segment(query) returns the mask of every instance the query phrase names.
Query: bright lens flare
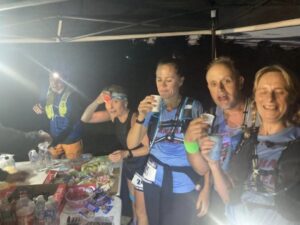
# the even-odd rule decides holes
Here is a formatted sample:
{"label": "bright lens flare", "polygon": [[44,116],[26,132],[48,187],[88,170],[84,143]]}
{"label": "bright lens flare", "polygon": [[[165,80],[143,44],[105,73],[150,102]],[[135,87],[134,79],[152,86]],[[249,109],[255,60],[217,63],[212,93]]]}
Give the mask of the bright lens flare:
{"label": "bright lens flare", "polygon": [[55,72],[53,73],[52,74],[53,78],[55,79],[59,79],[60,77],[59,73]]}
{"label": "bright lens flare", "polygon": [[17,81],[23,85],[30,90],[35,90],[36,92],[36,87],[33,82],[30,82],[27,78],[26,80],[25,76],[20,74],[16,71],[4,64],[0,63],[0,73],[7,76],[12,78],[13,79]]}

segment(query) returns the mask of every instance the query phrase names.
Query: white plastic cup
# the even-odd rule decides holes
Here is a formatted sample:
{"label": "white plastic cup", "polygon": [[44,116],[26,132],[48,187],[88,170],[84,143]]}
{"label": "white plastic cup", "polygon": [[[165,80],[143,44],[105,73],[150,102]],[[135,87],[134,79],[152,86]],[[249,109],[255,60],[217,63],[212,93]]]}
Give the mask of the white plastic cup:
{"label": "white plastic cup", "polygon": [[222,137],[218,135],[210,135],[209,138],[215,143],[213,147],[210,152],[210,156],[211,160],[218,161],[219,161],[221,157],[222,143]]}
{"label": "white plastic cup", "polygon": [[210,126],[208,130],[208,134],[211,133],[212,128],[211,130],[211,128],[213,124],[215,116],[211,114],[207,113],[203,113],[198,116],[201,118],[202,118],[203,122],[209,125]]}
{"label": "white plastic cup", "polygon": [[211,126],[212,126],[215,116],[211,114],[207,113],[203,113],[198,116],[203,119],[204,123],[206,123]]}
{"label": "white plastic cup", "polygon": [[160,95],[152,95],[156,102],[155,104],[157,105],[153,106],[152,110],[150,111],[155,112],[159,112],[161,107],[162,99]]}
{"label": "white plastic cup", "polygon": [[40,169],[38,168],[39,164],[38,166],[39,162],[39,155],[35,149],[33,149],[29,151],[28,155],[30,163],[34,170],[36,169]]}

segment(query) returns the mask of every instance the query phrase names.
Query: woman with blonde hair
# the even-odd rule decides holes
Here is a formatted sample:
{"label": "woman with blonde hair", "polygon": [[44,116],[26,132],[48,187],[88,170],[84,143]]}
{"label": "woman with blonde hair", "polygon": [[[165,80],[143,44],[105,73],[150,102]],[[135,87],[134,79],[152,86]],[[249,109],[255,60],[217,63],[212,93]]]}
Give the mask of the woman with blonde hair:
{"label": "woman with blonde hair", "polygon": [[209,153],[214,143],[206,142],[201,145],[202,155],[208,161],[215,183],[216,189],[225,203],[227,203],[226,211],[226,215],[230,224],[239,225],[250,225],[254,224],[259,225],[278,224],[282,225],[299,224],[299,212],[300,200],[299,196],[300,186],[300,149],[299,110],[299,84],[295,76],[279,65],[273,65],[262,68],[256,73],[253,90],[254,98],[254,104],[261,122],[259,129],[251,134],[251,137],[243,143],[233,158],[231,163],[229,172],[225,175],[220,168],[219,162],[210,159]]}

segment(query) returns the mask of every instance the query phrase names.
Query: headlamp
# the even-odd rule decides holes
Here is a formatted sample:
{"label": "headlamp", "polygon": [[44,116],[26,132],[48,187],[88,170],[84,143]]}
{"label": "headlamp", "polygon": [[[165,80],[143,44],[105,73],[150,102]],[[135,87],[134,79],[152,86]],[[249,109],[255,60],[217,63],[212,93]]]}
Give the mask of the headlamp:
{"label": "headlamp", "polygon": [[110,94],[104,94],[103,97],[103,99],[105,103],[109,103],[111,101],[111,97]]}
{"label": "headlamp", "polygon": [[124,93],[119,93],[113,92],[111,95],[111,99],[126,100],[127,100],[127,95],[123,94]]}
{"label": "headlamp", "polygon": [[114,99],[121,100],[127,100],[127,95],[122,93],[113,92],[109,94],[104,94],[103,97],[104,102],[106,103],[110,103],[110,101]]}
{"label": "headlamp", "polygon": [[55,72],[53,72],[52,75],[53,78],[56,79],[60,79],[61,77],[59,73]]}

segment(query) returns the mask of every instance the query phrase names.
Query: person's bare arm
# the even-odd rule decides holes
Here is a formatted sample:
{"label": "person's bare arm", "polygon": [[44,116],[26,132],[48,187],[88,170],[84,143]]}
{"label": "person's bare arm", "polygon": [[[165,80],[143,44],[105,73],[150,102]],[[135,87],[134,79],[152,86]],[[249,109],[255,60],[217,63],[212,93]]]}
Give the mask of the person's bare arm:
{"label": "person's bare arm", "polygon": [[[133,125],[132,125],[127,137],[127,145],[129,149],[132,149],[139,145],[142,141],[146,135],[147,131],[147,128],[143,126],[143,124],[135,122],[134,123]],[[152,96],[148,96],[143,100],[141,101],[138,107],[139,115],[136,117],[138,121],[144,121],[146,116],[148,112],[150,112],[153,106],[152,103],[153,101]]]}
{"label": "person's bare arm", "polygon": [[215,188],[221,198],[225,204],[229,202],[230,201],[230,197],[229,193],[231,188],[232,188],[232,185],[229,178],[228,177],[223,171],[218,161],[213,161],[215,162],[209,162],[209,164],[213,178]]}
{"label": "person's bare arm", "polygon": [[196,205],[196,209],[199,211],[198,216],[201,217],[207,214],[210,204],[210,199],[211,181],[211,176],[209,170],[204,176],[204,185],[199,194]]}
{"label": "person's bare arm", "polygon": [[224,203],[228,203],[230,199],[229,196],[229,192],[232,186],[231,184],[232,184],[229,178],[223,171],[220,165],[219,161],[212,160],[210,157],[210,152],[213,147],[215,143],[212,141],[207,137],[201,139],[201,153],[203,157],[207,162],[211,171],[212,176],[213,178],[214,186],[219,195],[222,199]]}
{"label": "person's bare arm", "polygon": [[[146,136],[145,134],[141,142],[142,146],[138,148],[132,150],[132,153],[133,157],[138,157],[148,155],[149,151],[149,142],[147,134]],[[132,116],[131,121],[131,126],[132,126],[136,123],[137,115],[135,112]]]}
{"label": "person's bare arm", "polygon": [[99,105],[104,103],[103,98],[103,92],[101,92],[99,96],[89,105],[87,107],[81,117],[81,121],[85,123],[98,123],[107,121],[111,120],[111,118],[109,114],[106,110],[102,111],[96,111]]}
{"label": "person's bare arm", "polygon": [[[208,128],[208,124],[203,123],[201,119],[197,118],[190,122],[190,123],[185,133],[185,142],[199,142],[198,140],[202,137],[206,135],[206,131]],[[207,173],[209,168],[207,162],[203,157],[200,152],[201,150],[199,146],[199,151],[194,153],[187,153],[187,156],[190,163],[193,168],[199,175],[203,175]]]}
{"label": "person's bare arm", "polygon": [[188,154],[187,153],[188,159],[193,169],[200,175],[204,175],[208,172],[209,168],[207,163],[205,159],[202,156],[200,152],[196,152],[198,153]]}

